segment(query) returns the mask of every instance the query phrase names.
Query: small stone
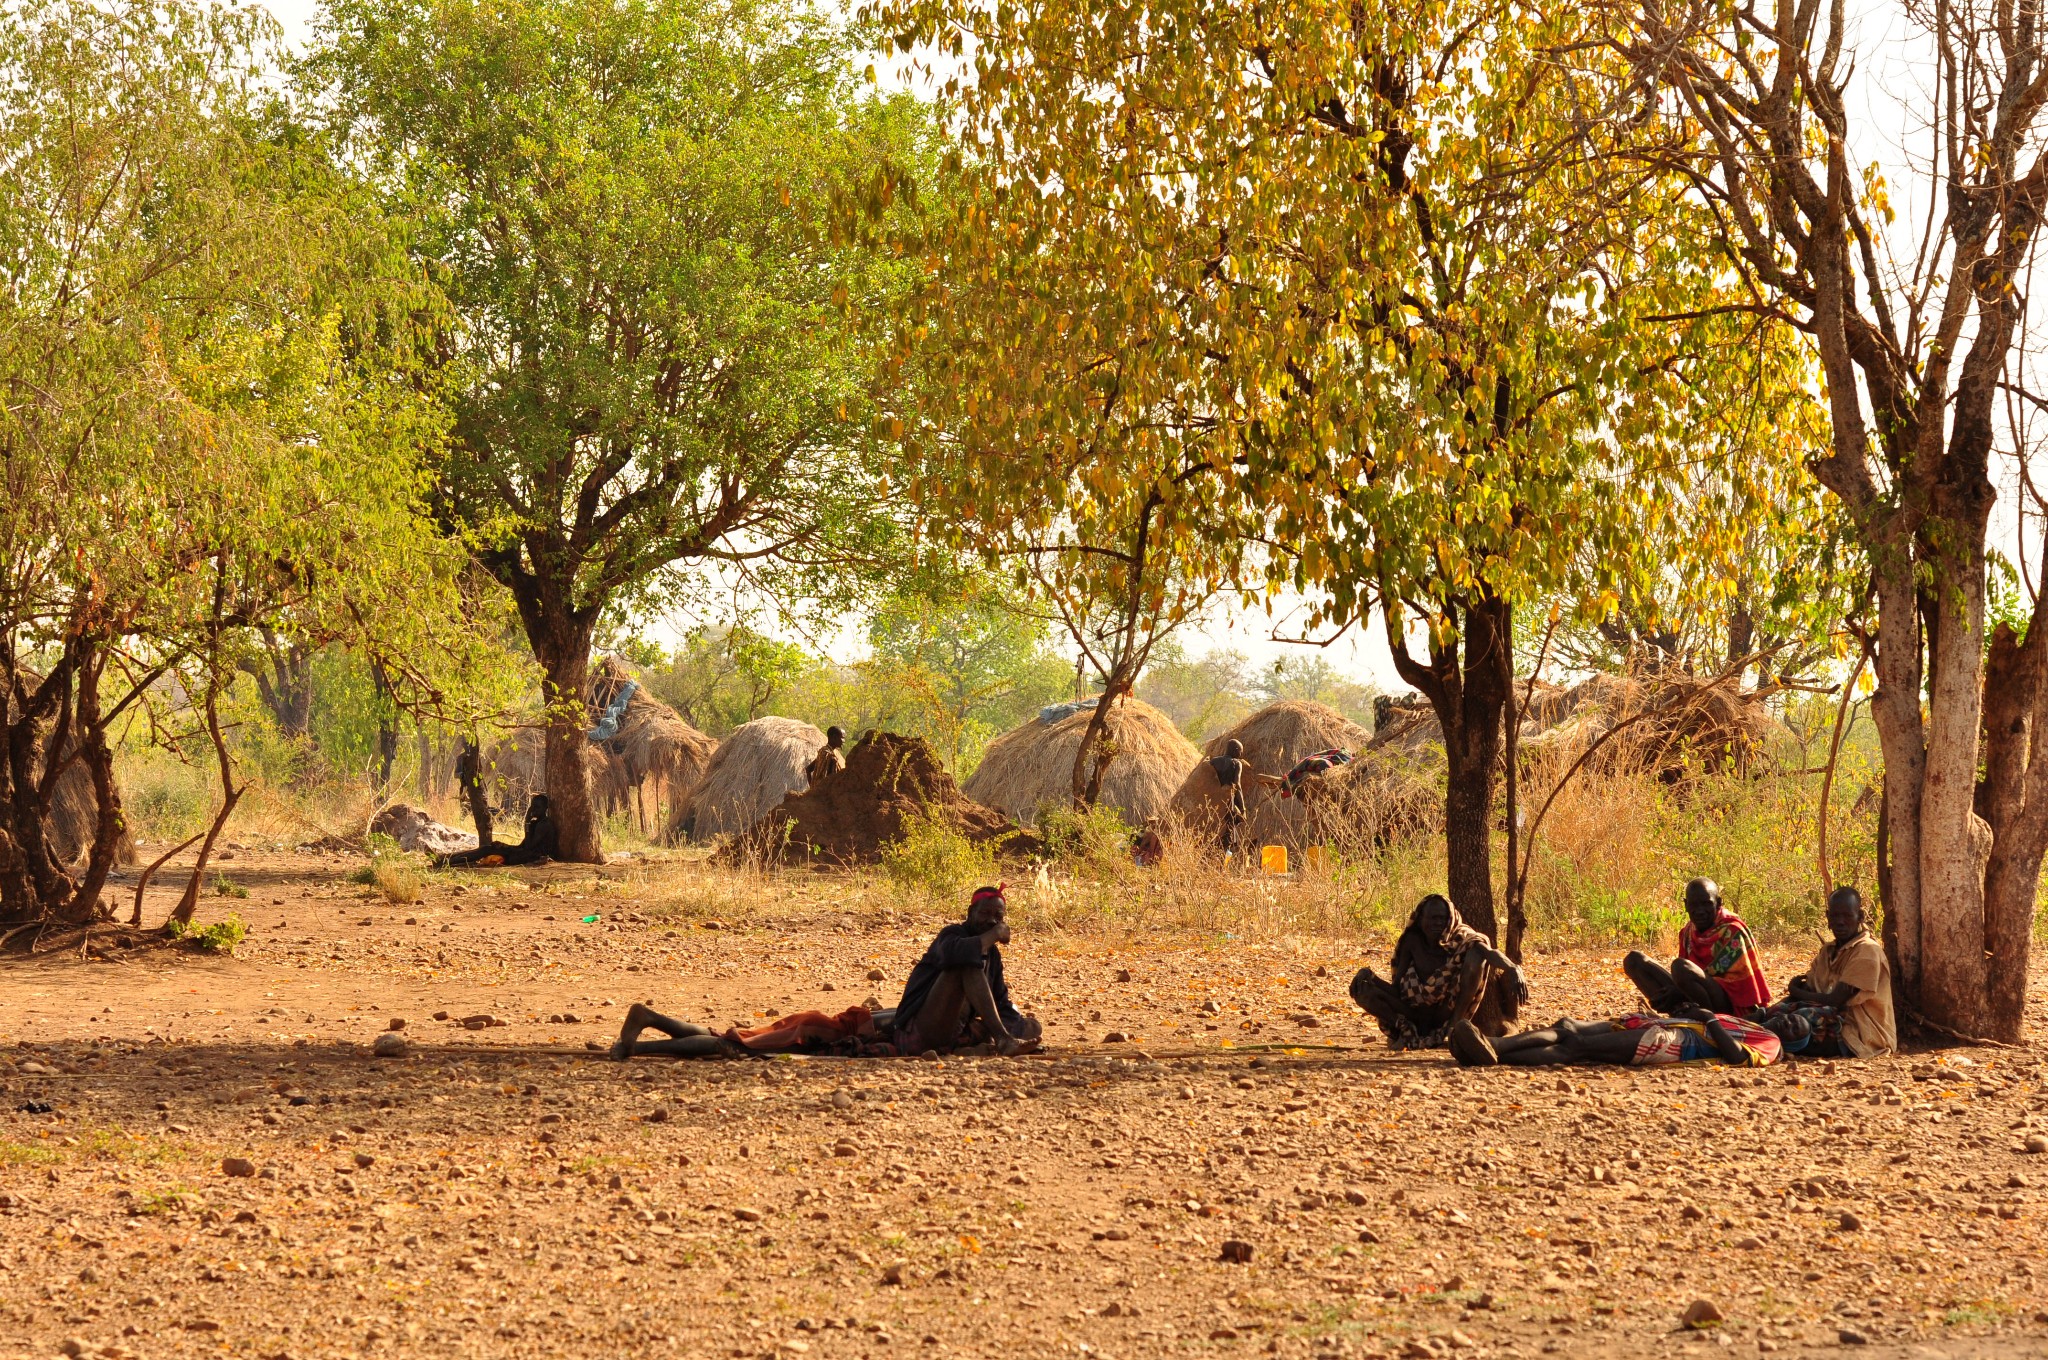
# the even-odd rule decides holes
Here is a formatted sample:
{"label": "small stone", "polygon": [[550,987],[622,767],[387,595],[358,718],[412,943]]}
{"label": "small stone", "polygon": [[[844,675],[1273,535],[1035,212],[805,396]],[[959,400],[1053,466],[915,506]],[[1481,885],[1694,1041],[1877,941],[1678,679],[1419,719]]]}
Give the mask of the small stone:
{"label": "small stone", "polygon": [[1682,1207],[1680,1214],[1681,1218],[1690,1221],[1698,1221],[1705,1217],[1704,1211],[1694,1204],[1688,1203]]}
{"label": "small stone", "polygon": [[1219,1259],[1225,1262],[1245,1264],[1252,1260],[1254,1249],[1251,1243],[1236,1239],[1227,1239],[1221,1243]]}
{"label": "small stone", "polygon": [[59,1352],[68,1357],[80,1357],[85,1353],[86,1344],[78,1338],[67,1338],[59,1344]]}
{"label": "small stone", "polygon": [[867,980],[873,982],[877,982],[885,980],[886,976],[885,972],[879,968],[871,968],[866,975]]}
{"label": "small stone", "polygon": [[896,1262],[885,1266],[881,1274],[880,1281],[884,1285],[900,1286],[905,1283],[905,1275],[906,1265],[902,1262]]}
{"label": "small stone", "polygon": [[[2028,1136],[2024,1143],[2024,1151],[2029,1154],[2041,1154],[2048,1153],[2048,1135],[2036,1133]],[[23,1071],[28,1070],[25,1064]]]}
{"label": "small stone", "polygon": [[835,1157],[852,1157],[857,1155],[858,1149],[856,1145],[850,1142],[842,1140],[834,1145],[832,1150]]}
{"label": "small stone", "polygon": [[1747,1251],[1761,1250],[1765,1244],[1761,1239],[1753,1235],[1746,1235],[1736,1240],[1733,1244],[1736,1249]]}
{"label": "small stone", "polygon": [[1868,1336],[1857,1330],[1844,1328],[1837,1331],[1838,1343],[1845,1346],[1863,1346],[1869,1344]]}
{"label": "small stone", "polygon": [[760,1210],[743,1207],[733,1209],[734,1216],[738,1221],[750,1223],[757,1223],[762,1221],[763,1215]]}
{"label": "small stone", "polygon": [[821,990],[828,993],[837,991],[836,985],[828,981],[821,984]]}
{"label": "small stone", "polygon": [[377,1036],[372,1045],[372,1055],[381,1058],[399,1058],[407,1056],[410,1051],[409,1043],[402,1035],[394,1031],[388,1031]]}
{"label": "small stone", "polygon": [[1838,1221],[1839,1229],[1844,1232],[1852,1232],[1861,1230],[1863,1224],[1860,1218],[1852,1212],[1844,1210],[1840,1215]]}
{"label": "small stone", "polygon": [[1115,975],[1115,981],[1122,983],[1127,983],[1132,981],[1132,974],[1128,968],[1120,968]]}
{"label": "small stone", "polygon": [[1684,1311],[1680,1320],[1683,1327],[1695,1330],[1703,1330],[1721,1325],[1725,1320],[1725,1316],[1717,1304],[1710,1300],[1702,1298],[1694,1300]]}
{"label": "small stone", "polygon": [[465,1030],[476,1031],[489,1028],[497,1023],[494,1017],[488,1014],[478,1014],[462,1018],[459,1023]]}
{"label": "small stone", "polygon": [[374,1165],[376,1159],[371,1153],[359,1151],[353,1154],[353,1160],[357,1169],[367,1169]]}
{"label": "small stone", "polygon": [[434,1012],[431,1018],[437,1021],[445,1021],[450,1019],[450,1013],[444,1010]]}
{"label": "small stone", "polygon": [[671,1117],[668,1108],[664,1106],[657,1106],[645,1116],[648,1122],[659,1123],[668,1121]]}
{"label": "small stone", "polygon": [[52,1068],[36,1060],[29,1060],[21,1063],[18,1070],[25,1075],[47,1075],[52,1074]]}
{"label": "small stone", "polygon": [[1129,1041],[1129,1036],[1121,1031],[1110,1031],[1103,1036],[1102,1043],[1107,1044],[1123,1043]]}
{"label": "small stone", "polygon": [[1221,1014],[1222,1007],[1215,999],[1205,1000],[1200,1009],[1203,1014],[1214,1016]]}
{"label": "small stone", "polygon": [[392,1017],[388,1023],[388,1031],[393,1032],[401,1031],[406,1028],[407,1021],[401,1017]]}
{"label": "small stone", "polygon": [[248,1159],[239,1157],[229,1157],[222,1160],[221,1169],[223,1175],[233,1178],[247,1178],[256,1176],[257,1168],[254,1162]]}
{"label": "small stone", "polygon": [[1360,1229],[1357,1239],[1359,1243],[1369,1245],[1377,1245],[1381,1243],[1381,1239],[1372,1229]]}
{"label": "small stone", "polygon": [[831,1104],[834,1109],[841,1110],[847,1110],[852,1108],[854,1102],[850,1093],[842,1089],[834,1092],[831,1098]]}

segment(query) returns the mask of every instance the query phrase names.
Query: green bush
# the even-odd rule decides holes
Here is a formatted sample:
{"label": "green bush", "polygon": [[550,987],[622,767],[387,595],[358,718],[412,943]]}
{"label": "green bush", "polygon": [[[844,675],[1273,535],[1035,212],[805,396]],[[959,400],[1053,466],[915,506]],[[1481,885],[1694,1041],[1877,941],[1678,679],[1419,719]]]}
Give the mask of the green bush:
{"label": "green bush", "polygon": [[928,813],[905,823],[903,838],[882,847],[881,860],[886,875],[900,887],[917,891],[936,900],[963,897],[975,886],[996,879],[996,863],[991,849],[976,845],[951,824]]}
{"label": "green bush", "polygon": [[223,873],[217,871],[213,886],[214,892],[219,896],[241,899],[247,899],[250,894],[247,888],[232,881]]}
{"label": "green bush", "polygon": [[188,934],[194,946],[202,952],[231,955],[247,934],[247,925],[238,914],[230,913],[227,917],[210,925],[195,929],[174,921],[170,925],[174,935]]}
{"label": "green bush", "polygon": [[1131,830],[1117,809],[1100,804],[1084,812],[1067,805],[1048,805],[1040,810],[1035,826],[1051,861],[1071,872],[1096,877],[1113,877],[1131,866]]}

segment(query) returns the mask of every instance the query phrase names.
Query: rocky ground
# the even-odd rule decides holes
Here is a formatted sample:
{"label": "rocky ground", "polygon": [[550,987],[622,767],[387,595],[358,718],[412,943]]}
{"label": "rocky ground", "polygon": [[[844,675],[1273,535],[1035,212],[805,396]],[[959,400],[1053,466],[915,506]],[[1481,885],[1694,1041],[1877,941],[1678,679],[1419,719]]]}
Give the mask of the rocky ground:
{"label": "rocky ground", "polygon": [[[395,906],[347,880],[360,861],[324,854],[243,855],[230,869],[252,932],[231,959],[151,947],[0,962],[0,1356],[650,1355],[655,1356],[1478,1356],[1703,1354],[2048,1355],[2048,1154],[2042,1054],[1977,1047],[1865,1064],[1803,1062],[1767,1070],[1463,1072],[1438,1057],[1389,1054],[1343,993],[1358,956],[1308,941],[1032,935],[1005,951],[1018,995],[1047,1023],[1051,1051],[1031,1059],[608,1062],[599,1054],[631,1000],[719,1025],[893,994],[938,919],[877,906],[829,876],[763,886],[776,911],[710,922],[665,900],[659,870],[485,873]],[[1539,1015],[1612,1013],[1626,998],[1614,959],[1567,952],[1533,958]],[[402,1020],[407,1056],[372,1058],[372,1041]],[[1805,963],[1799,949],[1771,954],[1779,978]],[[1697,1300],[1722,1321],[1685,1328]]]}

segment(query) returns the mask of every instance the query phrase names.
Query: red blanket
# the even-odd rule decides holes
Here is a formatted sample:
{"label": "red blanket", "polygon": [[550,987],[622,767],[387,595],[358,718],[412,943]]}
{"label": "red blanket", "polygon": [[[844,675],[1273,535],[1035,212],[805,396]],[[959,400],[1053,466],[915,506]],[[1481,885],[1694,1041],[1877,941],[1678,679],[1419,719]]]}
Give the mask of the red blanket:
{"label": "red blanket", "polygon": [[827,1047],[874,1034],[871,1013],[866,1007],[853,1006],[835,1016],[814,1009],[783,1016],[764,1026],[746,1029],[732,1028],[724,1037],[754,1052],[779,1052],[797,1049]]}

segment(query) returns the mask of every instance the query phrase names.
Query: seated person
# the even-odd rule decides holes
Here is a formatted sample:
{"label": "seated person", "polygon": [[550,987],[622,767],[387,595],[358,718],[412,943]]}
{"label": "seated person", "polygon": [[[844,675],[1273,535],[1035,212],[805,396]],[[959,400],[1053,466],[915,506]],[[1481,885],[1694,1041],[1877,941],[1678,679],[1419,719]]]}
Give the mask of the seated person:
{"label": "seated person", "polygon": [[1165,843],[1155,818],[1148,821],[1142,829],[1133,837],[1131,845],[1134,865],[1143,868],[1156,868],[1164,861]]}
{"label": "seated person", "polygon": [[1813,1040],[1802,1052],[1813,1057],[1870,1057],[1891,1055],[1896,1049],[1897,1039],[1888,962],[1882,945],[1869,933],[1865,904],[1857,888],[1844,886],[1836,888],[1827,901],[1827,914],[1832,940],[1821,945],[1806,973],[1790,980],[1786,998],[1769,1012],[1797,1011],[1813,1028]]}
{"label": "seated person", "polygon": [[1623,960],[1623,970],[1655,1011],[1673,1015],[1680,1006],[1696,1006],[1718,1014],[1741,1014],[1769,1005],[1772,997],[1754,941],[1741,919],[1723,907],[1720,887],[1710,879],[1694,878],[1685,887],[1685,908],[1690,921],[1680,931],[1678,956],[1667,970],[1639,951],[1631,951]]}
{"label": "seated person", "polygon": [[555,858],[559,848],[559,833],[550,813],[550,800],[544,793],[531,796],[526,815],[523,839],[518,845],[508,845],[495,841],[486,842],[475,849],[443,856],[434,861],[436,867],[520,865],[544,862]]}
{"label": "seated person", "polygon": [[1441,1047],[1452,1027],[1475,1016],[1490,984],[1501,976],[1511,980],[1502,999],[1505,1016],[1511,1021],[1528,998],[1527,981],[1520,967],[1492,947],[1483,934],[1464,923],[1447,898],[1434,893],[1421,900],[1396,944],[1391,964],[1392,982],[1383,980],[1369,967],[1362,969],[1351,982],[1350,994],[1356,1003],[1378,1021],[1394,1051]]}
{"label": "seated person", "polygon": [[1797,1052],[1811,1036],[1804,1020],[1796,1015],[1776,1015],[1760,1024],[1686,1004],[1675,1015],[1637,1014],[1606,1021],[1581,1021],[1564,1018],[1545,1028],[1491,1040],[1468,1021],[1460,1024],[1449,1034],[1449,1048],[1462,1066],[1533,1066],[1602,1064],[1644,1066],[1713,1059],[1732,1066],[1762,1066],[1777,1062],[1788,1048]]}
{"label": "seated person", "polygon": [[826,734],[826,745],[820,749],[806,768],[807,789],[815,789],[828,778],[844,770],[846,762],[843,752],[845,733],[841,727],[835,725],[828,728]]}
{"label": "seated person", "polygon": [[1006,900],[1001,886],[984,886],[974,891],[965,920],[942,929],[912,971],[894,1015],[897,1050],[906,1054],[952,1050],[991,1041],[1004,1057],[1037,1051],[1042,1025],[1015,1010],[1007,990],[999,946],[1012,938],[1006,922]]}

